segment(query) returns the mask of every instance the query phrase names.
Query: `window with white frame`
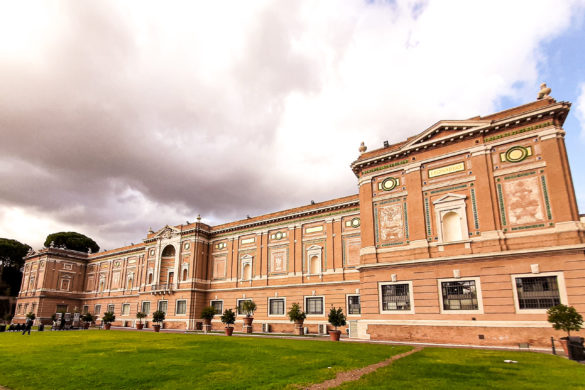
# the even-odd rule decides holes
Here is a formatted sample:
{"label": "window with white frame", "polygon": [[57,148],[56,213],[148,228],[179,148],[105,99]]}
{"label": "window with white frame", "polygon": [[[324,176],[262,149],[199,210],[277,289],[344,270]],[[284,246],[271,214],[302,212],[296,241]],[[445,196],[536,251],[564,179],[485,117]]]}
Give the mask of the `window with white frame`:
{"label": "window with white frame", "polygon": [[210,304],[214,309],[216,314],[222,314],[223,312],[223,301],[221,300],[212,300]]}
{"label": "window with white frame", "polygon": [[146,314],[150,314],[150,309],[151,305],[150,301],[143,301],[142,304],[142,309],[141,311]]}
{"label": "window with white frame", "polygon": [[525,309],[548,309],[561,303],[561,297],[559,288],[558,277],[554,275],[552,276],[528,276],[515,278],[515,284],[517,296],[518,308],[522,310]]}
{"label": "window with white frame", "polygon": [[305,297],[305,311],[307,315],[323,315],[324,313],[324,298],[322,297]]}
{"label": "window with white frame", "polygon": [[108,312],[110,312],[114,313],[115,311],[115,305],[113,304],[108,304],[107,309]]}
{"label": "window with white frame", "polygon": [[347,298],[347,311],[348,315],[357,315],[361,314],[360,296],[358,295],[348,295]]}
{"label": "window with white frame", "polygon": [[284,315],[285,313],[285,299],[283,298],[269,298],[269,310],[268,314],[271,315]]}
{"label": "window with white frame", "polygon": [[124,303],[126,304],[122,304],[122,315],[124,316],[128,316],[130,313],[130,304],[128,303]]}
{"label": "window with white frame", "polygon": [[413,313],[412,288],[412,282],[384,282],[379,284],[379,289],[380,311],[383,314],[396,314],[400,313],[405,314],[409,314]]}
{"label": "window with white frame", "polygon": [[97,315],[101,314],[101,306],[100,304],[96,304],[94,307],[94,314]]}
{"label": "window with white frame", "polygon": [[244,302],[249,301],[251,301],[251,299],[238,299],[237,302],[237,315],[244,315],[246,314],[243,309],[243,306]]}
{"label": "window with white frame", "polygon": [[162,300],[158,302],[158,310],[164,312],[166,315],[167,311],[168,303],[166,300]]}
{"label": "window with white frame", "polygon": [[441,309],[444,311],[460,312],[467,311],[476,311],[480,310],[479,278],[474,278],[472,279],[452,279],[439,281],[440,285]]}
{"label": "window with white frame", "polygon": [[176,305],[176,315],[185,315],[186,313],[186,300],[177,300]]}
{"label": "window with white frame", "polygon": [[68,305],[57,305],[56,310],[57,313],[63,313],[67,312]]}
{"label": "window with white frame", "polygon": [[89,306],[87,305],[83,305],[82,313],[85,314],[89,312]]}

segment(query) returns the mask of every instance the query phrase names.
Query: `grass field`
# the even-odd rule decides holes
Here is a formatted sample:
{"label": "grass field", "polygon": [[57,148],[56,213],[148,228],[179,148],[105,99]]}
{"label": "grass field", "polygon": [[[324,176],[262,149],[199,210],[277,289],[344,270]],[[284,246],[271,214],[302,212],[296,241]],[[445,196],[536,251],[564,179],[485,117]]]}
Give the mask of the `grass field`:
{"label": "grass field", "polygon": [[[527,352],[491,351],[483,350],[425,348],[424,350],[406,357],[363,377],[358,381],[344,384],[341,389],[423,389],[427,390],[456,389],[504,389],[508,390],[525,389],[561,389],[566,390],[585,389],[585,366],[556,356]],[[516,360],[516,364],[504,363],[504,360]]]}
{"label": "grass field", "polygon": [[19,333],[0,333],[0,384],[13,389],[57,389],[61,390],[86,388],[107,389],[193,389],[282,388],[288,385],[317,383],[334,377],[336,372],[345,371],[377,362],[399,353],[407,351],[410,347],[345,343],[336,343],[325,341],[233,337],[162,333],[94,330],[95,331],[34,332],[29,336],[23,336]]}

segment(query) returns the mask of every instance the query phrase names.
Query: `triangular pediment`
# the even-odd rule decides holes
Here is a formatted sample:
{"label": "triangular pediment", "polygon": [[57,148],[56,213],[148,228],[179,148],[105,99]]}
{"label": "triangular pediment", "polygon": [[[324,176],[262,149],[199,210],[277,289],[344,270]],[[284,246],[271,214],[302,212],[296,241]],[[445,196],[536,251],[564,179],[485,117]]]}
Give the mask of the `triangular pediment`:
{"label": "triangular pediment", "polygon": [[489,121],[465,120],[461,121],[453,120],[439,121],[429,128],[413,138],[400,149],[405,149],[413,146],[427,144],[457,136],[474,128],[479,128],[489,124]]}
{"label": "triangular pediment", "polygon": [[153,237],[154,238],[158,239],[159,238],[170,238],[174,235],[180,233],[180,230],[174,227],[172,227],[168,225],[167,225],[156,232],[155,233]]}
{"label": "triangular pediment", "polygon": [[433,204],[437,204],[444,203],[459,201],[465,200],[467,196],[465,195],[457,194],[453,193],[449,193],[445,195],[434,201],[433,200]]}

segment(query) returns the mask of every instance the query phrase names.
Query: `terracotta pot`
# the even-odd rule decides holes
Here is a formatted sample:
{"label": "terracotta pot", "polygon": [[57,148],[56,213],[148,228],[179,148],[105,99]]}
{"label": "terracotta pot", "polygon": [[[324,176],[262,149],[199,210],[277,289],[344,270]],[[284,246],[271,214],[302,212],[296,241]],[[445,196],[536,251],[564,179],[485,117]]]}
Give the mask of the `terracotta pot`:
{"label": "terracotta pot", "polygon": [[153,327],[155,332],[160,332],[161,325],[154,325]]}
{"label": "terracotta pot", "polygon": [[110,330],[111,326],[111,323],[106,323],[105,326],[105,330]]}
{"label": "terracotta pot", "polygon": [[138,330],[142,330],[144,326],[145,325],[141,323],[137,323],[136,325],[136,329]]}
{"label": "terracotta pot", "polygon": [[340,339],[340,337],[341,331],[337,330],[338,331],[332,330],[334,331],[329,331],[330,336],[330,340],[333,341],[339,341]]}
{"label": "terracotta pot", "polygon": [[295,329],[294,334],[299,335],[304,335],[303,325],[304,321],[305,320],[298,320],[294,322],[295,326]]}
{"label": "terracotta pot", "polygon": [[245,317],[243,318],[244,326],[251,326],[254,318],[252,317]]}
{"label": "terracotta pot", "polygon": [[232,327],[226,327],[224,328],[225,332],[225,335],[228,336],[232,336],[234,328]]}
{"label": "terracotta pot", "polygon": [[569,356],[568,347],[568,337],[562,337],[564,338],[560,338],[559,341],[561,345],[566,356]]}
{"label": "terracotta pot", "polygon": [[211,319],[203,319],[203,324],[206,325],[211,325]]}

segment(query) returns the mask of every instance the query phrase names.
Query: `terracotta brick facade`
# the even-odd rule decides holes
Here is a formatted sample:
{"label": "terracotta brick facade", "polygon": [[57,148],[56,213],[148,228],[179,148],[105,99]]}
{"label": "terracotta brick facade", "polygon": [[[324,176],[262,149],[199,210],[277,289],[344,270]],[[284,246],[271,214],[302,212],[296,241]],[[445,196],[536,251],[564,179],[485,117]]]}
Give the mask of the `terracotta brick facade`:
{"label": "terracotta brick facade", "polygon": [[[257,305],[253,331],[292,332],[294,327],[285,314],[295,301],[308,313],[305,325],[311,333],[325,332],[329,307],[341,307],[348,316],[350,336],[365,339],[512,346],[522,342],[544,347],[552,336],[562,336],[546,322],[546,308],[557,302],[569,304],[585,313],[585,224],[580,221],[565,147],[563,125],[571,104],[547,98],[485,117],[440,122],[401,143],[361,154],[351,165],[359,186],[359,194],[216,226],[199,223],[167,227],[148,233],[143,243],[106,252],[90,254],[49,247],[27,256],[15,320],[22,321],[25,313],[32,310],[45,323],[56,310],[88,310],[101,316],[112,304],[119,325],[134,326],[136,312],[149,307],[149,313],[166,304],[166,328],[197,329],[201,309],[213,302],[223,309],[237,309],[239,300],[252,299]],[[214,329],[222,328],[218,315],[212,324]],[[242,327],[242,316],[238,314],[236,328]]]}

